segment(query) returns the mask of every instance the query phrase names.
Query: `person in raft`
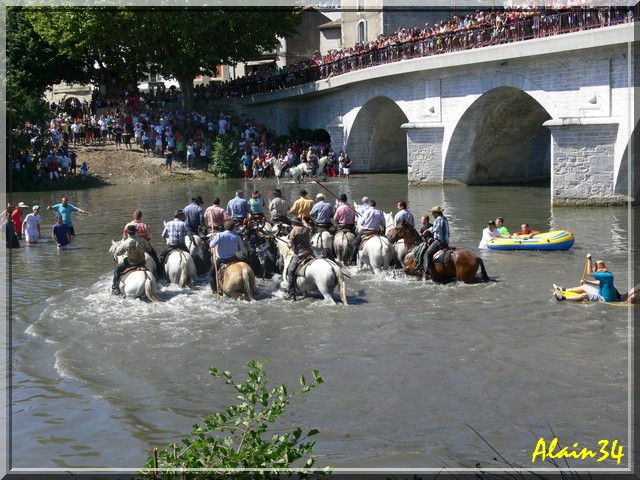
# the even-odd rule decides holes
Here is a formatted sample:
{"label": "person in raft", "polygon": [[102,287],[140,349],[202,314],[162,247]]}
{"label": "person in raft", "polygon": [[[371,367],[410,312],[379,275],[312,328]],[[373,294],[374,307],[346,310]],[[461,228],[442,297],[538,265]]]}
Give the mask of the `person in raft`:
{"label": "person in raft", "polygon": [[[554,297],[559,301],[565,300],[578,301],[584,300],[613,302],[619,300],[618,293],[614,284],[614,276],[608,269],[603,260],[596,261],[594,270],[592,260],[592,256],[590,253],[586,255],[587,261],[587,267],[586,274],[594,277],[594,280],[581,280],[581,285],[573,288],[565,289],[554,284]],[[565,296],[561,292],[573,292],[579,294],[574,296]]]}

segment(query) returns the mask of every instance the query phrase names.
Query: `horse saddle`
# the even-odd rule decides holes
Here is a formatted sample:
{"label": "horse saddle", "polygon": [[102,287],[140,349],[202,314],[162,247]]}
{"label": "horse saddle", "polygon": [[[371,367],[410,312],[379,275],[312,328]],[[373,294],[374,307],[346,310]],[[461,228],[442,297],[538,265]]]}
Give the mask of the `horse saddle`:
{"label": "horse saddle", "polygon": [[302,258],[300,258],[299,263],[300,262],[296,270],[295,276],[298,277],[303,276],[305,275],[306,269],[316,258],[314,255],[309,255]]}
{"label": "horse saddle", "polygon": [[219,289],[222,290],[224,279],[224,277],[226,270],[231,263],[225,263],[219,262],[218,267],[217,273],[218,277],[217,277]]}
{"label": "horse saddle", "polygon": [[444,264],[450,262],[452,253],[456,248],[452,248],[445,247],[438,250],[434,255],[432,259],[433,263],[439,263]]}
{"label": "horse saddle", "polygon": [[359,246],[358,251],[362,251],[364,246],[368,240],[374,237],[380,236],[380,233],[377,231],[363,231],[362,236],[362,241]]}
{"label": "horse saddle", "polygon": [[131,265],[124,270],[120,278],[120,281],[123,282],[127,276],[136,271],[146,271],[147,269],[145,264],[141,264],[139,265]]}

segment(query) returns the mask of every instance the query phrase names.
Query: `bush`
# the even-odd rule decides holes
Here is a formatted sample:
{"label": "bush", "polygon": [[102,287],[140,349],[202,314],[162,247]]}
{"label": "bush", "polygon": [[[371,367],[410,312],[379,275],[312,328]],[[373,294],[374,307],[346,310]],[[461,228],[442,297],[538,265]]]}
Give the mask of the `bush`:
{"label": "bush", "polygon": [[[315,460],[312,456],[305,461],[304,457],[311,454],[315,442],[307,439],[316,434],[318,430],[311,430],[304,435],[301,429],[297,427],[293,432],[273,434],[270,439],[265,435],[269,424],[274,423],[283,413],[290,400],[296,396],[306,393],[323,382],[317,370],[313,371],[314,382],[307,384],[304,375],[300,377],[301,390],[289,394],[286,384],[267,390],[268,379],[264,371],[264,364],[256,361],[246,363],[249,369],[245,383],[235,383],[230,372],[223,372],[227,385],[232,385],[237,392],[238,403],[228,408],[222,413],[216,413],[207,417],[202,425],[194,425],[189,438],[182,440],[183,447],[172,445],[163,450],[154,449],[154,455],[146,461],[142,476],[155,478],[182,478],[186,479],[205,478],[225,478],[231,474],[235,478],[278,478],[283,473],[291,474],[303,467],[307,470],[314,465]],[[208,371],[215,377],[221,377],[216,368],[212,367]],[[200,471],[188,472],[183,469],[201,469]],[[231,469],[256,469],[239,472]],[[277,472],[261,469],[280,469]],[[209,471],[205,476],[202,469]]]}
{"label": "bush", "polygon": [[211,161],[208,167],[208,171],[216,177],[221,179],[239,177],[241,176],[240,160],[240,156],[237,149],[237,140],[234,135],[226,134],[218,137],[213,145],[209,155]]}

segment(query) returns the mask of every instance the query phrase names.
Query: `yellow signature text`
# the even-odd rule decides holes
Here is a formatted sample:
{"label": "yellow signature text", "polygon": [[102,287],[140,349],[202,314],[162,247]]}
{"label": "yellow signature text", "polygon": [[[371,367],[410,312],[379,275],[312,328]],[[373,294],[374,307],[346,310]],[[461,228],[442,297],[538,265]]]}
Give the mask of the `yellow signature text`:
{"label": "yellow signature text", "polygon": [[624,455],[623,450],[623,446],[618,446],[618,439],[611,442],[608,440],[601,440],[596,443],[601,447],[595,451],[585,447],[579,448],[578,442],[574,443],[572,448],[568,447],[558,448],[558,439],[554,437],[548,445],[545,439],[541,437],[538,440],[532,455],[532,463],[538,459],[544,461],[547,459],[559,459],[568,458],[579,459],[596,458],[596,461],[600,462],[610,458],[614,460],[619,464]]}

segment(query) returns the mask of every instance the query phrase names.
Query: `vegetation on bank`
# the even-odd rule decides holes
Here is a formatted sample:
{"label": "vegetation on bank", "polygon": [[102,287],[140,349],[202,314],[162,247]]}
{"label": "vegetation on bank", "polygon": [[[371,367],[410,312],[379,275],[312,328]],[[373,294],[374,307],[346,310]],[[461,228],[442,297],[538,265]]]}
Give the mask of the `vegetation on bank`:
{"label": "vegetation on bank", "polygon": [[215,413],[205,418],[203,423],[194,425],[189,438],[183,439],[181,446],[174,444],[162,450],[155,449],[140,474],[143,478],[164,479],[214,479],[232,477],[240,479],[278,479],[284,474],[302,475],[314,466],[315,459],[311,456],[315,441],[308,439],[319,432],[315,428],[305,433],[299,427],[289,433],[281,430],[269,437],[267,431],[270,424],[274,424],[284,412],[291,399],[308,392],[324,382],[317,370],[313,370],[313,381],[309,384],[303,375],[299,377],[300,389],[291,394],[285,384],[271,388],[263,366],[267,363],[253,360],[246,363],[249,368],[245,382],[236,382],[229,371],[219,372],[214,366],[208,370],[213,377],[224,377],[226,385],[231,385],[236,392],[237,403],[220,413]]}

